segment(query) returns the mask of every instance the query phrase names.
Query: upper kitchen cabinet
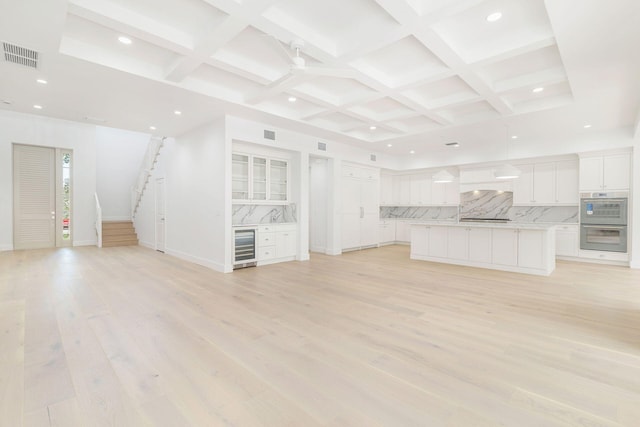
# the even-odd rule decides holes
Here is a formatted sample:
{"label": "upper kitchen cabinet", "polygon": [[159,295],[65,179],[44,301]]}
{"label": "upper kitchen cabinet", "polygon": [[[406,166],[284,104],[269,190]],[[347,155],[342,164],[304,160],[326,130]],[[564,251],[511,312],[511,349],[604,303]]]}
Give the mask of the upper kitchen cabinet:
{"label": "upper kitchen cabinet", "polygon": [[563,161],[516,165],[521,172],[520,177],[513,181],[513,199],[514,205],[523,205],[527,206],[542,205],[546,206],[561,205],[578,205],[578,162],[574,160],[567,160]]}
{"label": "upper kitchen cabinet", "polygon": [[242,153],[232,153],[232,198],[234,202],[262,204],[283,204],[288,202],[289,194],[289,169],[287,160],[266,157]]}
{"label": "upper kitchen cabinet", "polygon": [[432,198],[431,203],[433,205],[459,205],[460,201],[460,190],[458,178],[455,178],[452,182],[440,183],[436,182],[432,182],[431,190],[432,190],[431,194]]}
{"label": "upper kitchen cabinet", "polygon": [[628,190],[630,186],[630,153],[615,154],[592,156],[588,155],[580,158],[580,177],[579,181],[580,185],[580,191],[605,191]]}
{"label": "upper kitchen cabinet", "polygon": [[394,205],[393,190],[393,175],[386,173],[380,173],[380,205]]}

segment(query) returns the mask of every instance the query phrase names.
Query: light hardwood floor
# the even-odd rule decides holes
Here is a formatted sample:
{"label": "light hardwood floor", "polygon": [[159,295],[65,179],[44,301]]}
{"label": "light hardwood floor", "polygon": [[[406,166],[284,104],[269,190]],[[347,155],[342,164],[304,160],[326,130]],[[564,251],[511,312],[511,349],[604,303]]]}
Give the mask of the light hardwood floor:
{"label": "light hardwood floor", "polygon": [[243,270],[225,275],[140,247],[94,248],[4,252],[0,254],[0,426],[187,426],[317,426],[640,426],[640,272],[620,267],[561,262],[549,278],[408,260],[408,247],[392,246],[333,257],[313,254],[310,262],[293,262]]}

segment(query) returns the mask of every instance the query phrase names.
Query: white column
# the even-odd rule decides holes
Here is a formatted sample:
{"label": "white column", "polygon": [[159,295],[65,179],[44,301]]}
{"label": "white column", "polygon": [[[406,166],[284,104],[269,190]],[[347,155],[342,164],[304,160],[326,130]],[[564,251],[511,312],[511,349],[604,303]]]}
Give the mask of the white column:
{"label": "white column", "polygon": [[630,246],[630,268],[640,268],[640,130],[635,135],[632,157],[632,175],[630,201],[630,217],[629,226]]}
{"label": "white column", "polygon": [[297,207],[298,223],[298,254],[297,259],[301,261],[309,260],[309,191],[310,187],[309,182],[309,153],[305,152],[300,152],[298,156],[298,165],[297,170],[294,170],[292,176],[297,176],[299,196],[299,202]]}

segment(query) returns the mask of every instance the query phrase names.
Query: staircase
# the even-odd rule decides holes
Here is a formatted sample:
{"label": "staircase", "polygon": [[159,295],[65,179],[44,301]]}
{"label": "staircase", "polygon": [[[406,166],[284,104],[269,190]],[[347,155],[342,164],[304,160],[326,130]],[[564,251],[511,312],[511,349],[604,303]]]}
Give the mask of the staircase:
{"label": "staircase", "polygon": [[159,155],[160,150],[164,144],[165,138],[152,137],[148,145],[135,186],[131,189],[131,218],[134,219],[141,201],[145,189],[149,181],[151,174]]}
{"label": "staircase", "polygon": [[138,239],[132,221],[102,221],[102,247],[126,246],[133,245],[138,245]]}

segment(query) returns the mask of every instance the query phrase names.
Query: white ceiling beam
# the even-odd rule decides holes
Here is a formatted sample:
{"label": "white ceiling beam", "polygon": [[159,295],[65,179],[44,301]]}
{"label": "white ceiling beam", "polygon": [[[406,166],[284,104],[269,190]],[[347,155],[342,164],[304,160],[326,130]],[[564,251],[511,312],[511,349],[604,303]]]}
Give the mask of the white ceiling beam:
{"label": "white ceiling beam", "polygon": [[173,63],[167,71],[165,78],[170,81],[177,82],[181,81],[206,61],[213,53],[233,39],[247,27],[248,23],[244,18],[227,17],[219,26],[213,28],[199,39],[192,52]]}
{"label": "white ceiling beam", "polygon": [[429,28],[416,33],[416,38],[420,41],[437,56],[439,57],[442,62],[457,73],[461,79],[465,81],[469,86],[479,94],[499,113],[504,116],[513,114],[513,110],[508,105],[500,96],[496,95],[483,79],[467,65],[453,49],[437,34],[433,30]]}
{"label": "white ceiling beam", "polygon": [[144,15],[139,14],[109,2],[100,2],[93,0],[70,0],[68,7],[69,13],[80,17],[118,32],[124,33],[144,41],[180,54],[187,54],[193,47],[193,41],[190,36],[172,27],[159,23]]}

